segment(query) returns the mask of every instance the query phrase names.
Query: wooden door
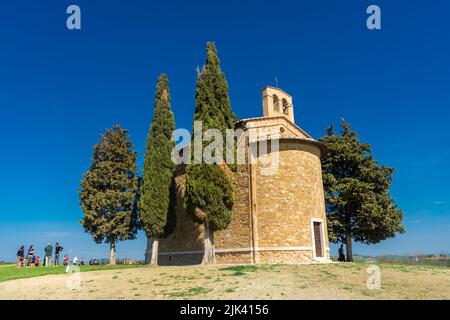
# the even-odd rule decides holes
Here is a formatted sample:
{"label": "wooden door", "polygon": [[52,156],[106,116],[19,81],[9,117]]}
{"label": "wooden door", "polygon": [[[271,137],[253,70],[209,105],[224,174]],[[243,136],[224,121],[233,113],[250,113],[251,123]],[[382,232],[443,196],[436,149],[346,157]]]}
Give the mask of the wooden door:
{"label": "wooden door", "polygon": [[323,257],[323,250],[322,235],[322,231],[321,222],[315,222],[313,223],[314,231],[313,229],[314,235],[314,241],[316,257]]}

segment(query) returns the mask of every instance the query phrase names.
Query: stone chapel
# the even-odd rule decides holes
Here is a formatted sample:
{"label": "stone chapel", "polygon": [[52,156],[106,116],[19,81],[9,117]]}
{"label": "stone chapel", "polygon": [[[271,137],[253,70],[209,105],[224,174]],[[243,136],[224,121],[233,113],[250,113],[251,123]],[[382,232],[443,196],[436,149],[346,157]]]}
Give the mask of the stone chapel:
{"label": "stone chapel", "polygon": [[[238,140],[237,147],[245,151],[245,164],[237,166],[235,177],[235,201],[231,223],[226,229],[214,232],[215,255],[216,263],[227,264],[264,263],[305,263],[330,262],[330,251],[328,238],[321,164],[321,157],[325,151],[324,146],[295,124],[293,98],[278,87],[264,87],[262,94],[263,116],[238,121],[235,126],[247,133],[246,138]],[[193,222],[184,210],[183,204],[185,173],[181,166],[176,174],[177,196],[177,221],[175,231],[166,239],[160,240],[158,262],[162,265],[199,264],[203,256],[203,226]],[[277,169],[270,174],[264,173],[264,162],[259,160],[250,147],[264,140],[271,144],[276,138],[278,146],[276,151]],[[269,145],[267,153],[273,153]],[[257,161],[249,161],[251,155]]]}

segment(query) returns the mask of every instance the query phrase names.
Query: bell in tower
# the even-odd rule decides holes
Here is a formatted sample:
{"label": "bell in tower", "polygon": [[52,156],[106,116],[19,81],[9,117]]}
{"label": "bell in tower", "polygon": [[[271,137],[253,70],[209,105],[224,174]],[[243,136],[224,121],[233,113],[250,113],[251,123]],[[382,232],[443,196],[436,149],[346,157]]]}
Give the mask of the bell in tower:
{"label": "bell in tower", "polygon": [[267,86],[263,88],[263,113],[264,117],[269,117],[284,116],[294,124],[294,115],[293,110],[292,97],[288,94],[282,90],[274,87]]}

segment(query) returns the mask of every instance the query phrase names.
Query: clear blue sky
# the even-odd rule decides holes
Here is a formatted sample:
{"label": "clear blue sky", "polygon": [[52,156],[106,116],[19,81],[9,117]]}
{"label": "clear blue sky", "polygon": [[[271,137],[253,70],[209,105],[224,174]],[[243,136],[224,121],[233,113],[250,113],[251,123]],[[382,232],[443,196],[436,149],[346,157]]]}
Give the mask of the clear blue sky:
{"label": "clear blue sky", "polygon": [[[381,1],[234,1],[103,1],[7,1],[0,7],[0,59],[1,157],[0,260],[14,260],[18,245],[34,243],[41,254],[46,241],[59,241],[66,249],[85,257],[107,257],[107,246],[97,246],[78,224],[82,217],[77,191],[81,176],[88,168],[92,147],[104,129],[118,123],[130,131],[142,164],[146,137],[152,114],[155,81],[159,73],[164,72],[169,76],[177,127],[190,129],[194,106],[195,68],[204,62],[206,41],[216,41],[224,72],[228,78],[232,108],[242,118],[262,115],[261,87],[274,84],[274,78],[278,76],[280,86],[294,97],[296,122],[316,139],[323,135],[327,126],[343,117],[359,132],[362,140],[370,143],[377,160],[396,169],[391,192],[403,210],[406,234],[370,247],[356,245],[355,253],[370,254],[430,252],[449,251],[450,239],[450,134],[448,123],[450,116],[450,43],[448,15],[450,8],[449,1]],[[146,243],[141,233],[138,239],[118,244],[118,257],[142,258]],[[377,3],[382,9],[382,30],[372,32],[366,28],[366,7]],[[69,31],[66,27],[66,7],[71,4],[80,5],[82,13],[82,31]]]}

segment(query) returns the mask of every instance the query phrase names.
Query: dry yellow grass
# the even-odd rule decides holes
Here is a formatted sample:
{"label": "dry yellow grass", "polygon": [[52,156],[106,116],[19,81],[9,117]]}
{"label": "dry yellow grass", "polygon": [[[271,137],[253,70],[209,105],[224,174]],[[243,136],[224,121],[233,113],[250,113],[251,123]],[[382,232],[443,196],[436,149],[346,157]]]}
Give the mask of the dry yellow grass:
{"label": "dry yellow grass", "polygon": [[150,267],[130,269],[85,272],[81,274],[81,286],[79,290],[69,290],[66,284],[68,275],[54,275],[0,282],[0,299],[450,299],[450,268],[381,265],[381,290],[368,290],[366,282],[369,275],[366,271],[368,264],[329,264],[327,265],[268,265],[236,266],[232,267],[216,265],[212,266]]}

